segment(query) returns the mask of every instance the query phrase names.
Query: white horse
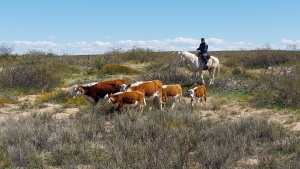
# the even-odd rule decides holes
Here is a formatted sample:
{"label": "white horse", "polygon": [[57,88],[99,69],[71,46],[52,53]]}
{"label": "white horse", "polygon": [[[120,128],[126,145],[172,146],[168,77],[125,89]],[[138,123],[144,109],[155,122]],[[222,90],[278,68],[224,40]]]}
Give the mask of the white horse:
{"label": "white horse", "polygon": [[[205,70],[203,70],[203,66],[202,62],[199,63],[198,57],[194,54],[190,52],[185,51],[182,51],[178,52],[181,61],[185,62],[191,66],[194,73],[196,79],[199,76],[197,76],[198,74],[196,73],[200,73],[203,85],[205,83],[203,75]],[[210,56],[210,59],[209,59],[207,64],[208,68],[207,70],[210,76],[209,85],[213,85],[214,83],[216,71],[218,68],[218,75],[220,71],[220,64],[219,59],[214,56]]]}

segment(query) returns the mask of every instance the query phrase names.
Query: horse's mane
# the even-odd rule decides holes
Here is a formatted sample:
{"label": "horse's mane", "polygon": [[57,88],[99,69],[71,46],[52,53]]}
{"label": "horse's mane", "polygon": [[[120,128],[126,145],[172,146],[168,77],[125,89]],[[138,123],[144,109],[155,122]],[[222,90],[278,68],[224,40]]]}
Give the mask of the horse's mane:
{"label": "horse's mane", "polygon": [[189,59],[194,59],[198,57],[196,55],[192,53],[187,51],[183,51],[182,54],[185,55],[185,56],[191,58]]}

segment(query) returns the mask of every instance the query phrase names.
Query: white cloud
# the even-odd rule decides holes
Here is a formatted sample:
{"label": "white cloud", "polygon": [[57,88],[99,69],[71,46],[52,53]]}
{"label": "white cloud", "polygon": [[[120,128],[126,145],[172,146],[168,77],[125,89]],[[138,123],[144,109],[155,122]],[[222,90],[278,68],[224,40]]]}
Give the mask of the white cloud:
{"label": "white cloud", "polygon": [[286,49],[295,50],[300,48],[300,40],[292,40],[284,38],[284,39],[281,40],[281,42],[284,46],[285,44],[285,47]]}
{"label": "white cloud", "polygon": [[[10,42],[4,41],[0,41],[0,45],[4,44],[7,46],[13,46],[17,53],[24,53],[30,50],[38,50],[48,52],[52,52],[60,54],[92,54],[103,53],[109,51],[113,49],[119,49],[126,50],[134,48],[147,48],[160,51],[188,50],[195,50],[198,46],[201,40],[200,39],[184,37],[178,37],[173,39],[153,40],[130,40],[110,41],[112,42],[104,41],[94,41],[90,42],[86,41],[68,42],[39,41],[14,41]],[[209,50],[249,50],[253,49],[262,48],[268,44],[258,44],[245,41],[228,41],[224,39],[212,37],[206,39],[209,45]],[[267,45],[275,49],[300,49],[300,40],[295,40],[283,39],[278,43],[269,44]],[[280,47],[284,45],[284,48]]]}

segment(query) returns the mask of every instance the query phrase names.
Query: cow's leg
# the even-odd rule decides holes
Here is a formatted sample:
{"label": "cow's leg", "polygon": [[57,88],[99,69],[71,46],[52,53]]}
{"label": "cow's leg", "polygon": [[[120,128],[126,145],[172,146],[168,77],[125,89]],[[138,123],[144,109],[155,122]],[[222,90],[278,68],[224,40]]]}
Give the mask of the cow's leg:
{"label": "cow's leg", "polygon": [[177,96],[173,97],[172,96],[171,101],[172,101],[171,110],[173,110],[176,104],[177,98]]}
{"label": "cow's leg", "polygon": [[144,104],[140,103],[138,105],[138,112],[142,112],[143,110],[143,105]]}
{"label": "cow's leg", "polygon": [[191,107],[191,113],[193,113],[193,105],[194,107],[193,103],[194,99],[192,97],[191,99],[190,105]]}
{"label": "cow's leg", "polygon": [[95,114],[95,106],[96,105],[92,104],[92,114]]}
{"label": "cow's leg", "polygon": [[118,105],[117,109],[118,113],[122,113],[121,112],[123,106],[123,103],[121,101]]}
{"label": "cow's leg", "polygon": [[164,109],[162,107],[162,98],[160,97],[158,97],[159,110],[160,110]]}

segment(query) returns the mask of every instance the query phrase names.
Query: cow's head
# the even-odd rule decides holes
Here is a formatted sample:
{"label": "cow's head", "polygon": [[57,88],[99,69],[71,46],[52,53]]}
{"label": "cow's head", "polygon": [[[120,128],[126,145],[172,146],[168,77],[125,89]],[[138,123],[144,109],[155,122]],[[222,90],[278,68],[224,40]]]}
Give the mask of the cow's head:
{"label": "cow's head", "polygon": [[124,92],[128,89],[129,85],[125,84],[121,84],[123,85],[120,85],[120,91],[123,92]]}
{"label": "cow's head", "polygon": [[188,96],[192,98],[194,98],[195,93],[194,89],[190,89],[189,91],[188,89]]}
{"label": "cow's head", "polygon": [[72,96],[76,97],[77,96],[81,96],[85,94],[86,92],[84,87],[82,86],[76,85],[78,86],[74,86],[72,90],[71,88],[72,92]]}

